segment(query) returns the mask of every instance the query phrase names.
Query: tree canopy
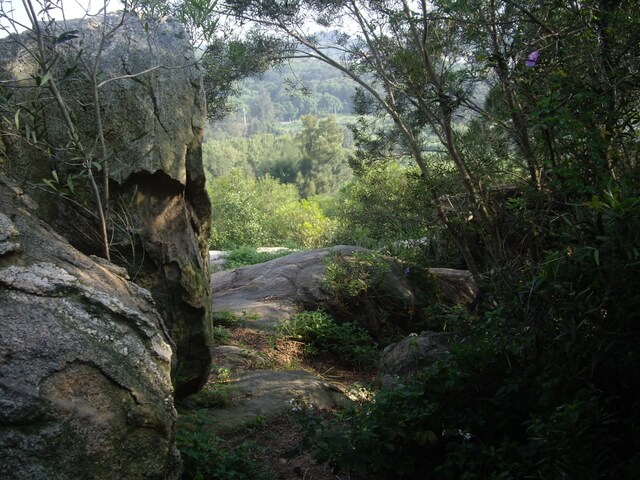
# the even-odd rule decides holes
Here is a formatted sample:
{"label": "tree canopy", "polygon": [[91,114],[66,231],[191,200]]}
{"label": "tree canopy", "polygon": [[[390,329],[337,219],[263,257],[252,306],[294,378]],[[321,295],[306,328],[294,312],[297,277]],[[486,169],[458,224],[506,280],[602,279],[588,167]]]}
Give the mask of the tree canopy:
{"label": "tree canopy", "polygon": [[[362,117],[354,129],[357,153],[351,162],[357,177],[366,178],[380,162],[409,160],[420,171],[415,179],[427,202],[416,205],[424,219],[434,216],[486,293],[477,328],[471,319],[448,317],[444,325],[471,339],[429,370],[415,385],[382,395],[353,420],[346,432],[326,431],[317,440],[320,451],[336,464],[370,478],[636,478],[639,471],[638,367],[640,359],[636,285],[640,274],[640,199],[638,195],[638,147],[640,4],[637,0],[536,1],[522,0],[398,0],[266,1],[233,0],[220,7],[243,25],[252,25],[264,35],[289,39],[294,53],[316,59],[348,76],[359,86],[353,104]],[[314,28],[341,31],[330,44]],[[364,183],[360,195],[370,195]]]}

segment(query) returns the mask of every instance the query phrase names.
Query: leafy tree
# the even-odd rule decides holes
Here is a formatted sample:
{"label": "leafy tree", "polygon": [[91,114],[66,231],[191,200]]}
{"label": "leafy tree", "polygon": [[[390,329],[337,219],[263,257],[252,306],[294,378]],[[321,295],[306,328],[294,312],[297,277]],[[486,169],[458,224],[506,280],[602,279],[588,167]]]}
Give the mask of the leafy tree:
{"label": "leafy tree", "polygon": [[285,121],[292,121],[297,116],[299,109],[290,101],[286,101],[281,103],[276,106],[280,109],[280,114],[281,118]]}
{"label": "leafy tree", "polygon": [[333,117],[322,119],[310,115],[302,117],[303,129],[297,138],[302,154],[297,182],[302,198],[337,191],[338,187],[349,177],[349,169],[342,146],[343,136],[342,130],[336,123]]}
{"label": "leafy tree", "polygon": [[[361,96],[370,106],[376,105],[369,113],[379,112],[389,116],[397,133],[386,136],[397,146],[407,151],[421,170],[424,179],[433,178],[422,149],[424,128],[428,126],[445,147],[468,194],[472,199],[489,246],[494,245],[499,250],[500,242],[493,225],[495,216],[482,183],[470,169],[457,141],[452,120],[461,103],[455,98],[465,92],[466,87],[455,69],[456,63],[462,54],[463,44],[442,41],[448,32],[446,23],[435,21],[427,14],[430,9],[426,2],[419,3],[415,12],[408,3],[364,2],[307,2],[307,9],[279,8],[267,2],[238,1],[230,4],[232,12],[244,18],[251,18],[260,24],[275,27],[299,43],[301,53],[320,60],[343,72],[361,87]],[[354,39],[344,35],[338,38],[335,47],[343,52],[342,59],[336,59],[328,53],[331,49],[321,44],[318,38],[306,34],[305,21],[317,20],[326,26],[347,19],[357,27]],[[469,268],[478,279],[481,274],[464,235],[460,234],[449,218],[448,212],[437,195],[432,194],[432,207],[463,255]]]}
{"label": "leafy tree", "polygon": [[[494,264],[502,273],[511,259],[519,258],[519,252],[510,252],[501,227],[506,213],[491,191],[494,172],[482,170],[465,144],[456,120],[478,114],[486,125],[503,132],[510,154],[508,167],[514,180],[526,176],[532,199],[531,204],[544,213],[539,192],[558,181],[568,188],[578,174],[580,185],[616,179],[615,167],[631,166],[619,152],[636,150],[626,133],[634,122],[635,89],[629,83],[635,71],[630,61],[637,38],[637,2],[599,1],[563,4],[557,8],[535,2],[508,2],[504,5],[491,1],[386,2],[337,0],[330,3],[311,1],[282,5],[265,2],[234,1],[227,4],[232,13],[281,32],[298,43],[299,53],[319,60],[343,72],[360,86],[355,103],[361,113],[377,114],[393,122],[380,122],[373,132],[368,124],[358,130],[360,147],[370,147],[371,154],[406,152],[420,169],[428,192],[439,178],[430,168],[424,145],[431,134],[438,139],[466,192],[475,222],[462,225],[437,193],[431,193],[431,209],[435,210],[476,278],[481,278],[478,257],[472,253],[470,238],[479,234],[484,251],[481,264]],[[328,42],[326,37],[307,34],[309,21],[329,27],[349,22],[351,34],[336,35]],[[489,91],[492,102],[484,104],[479,90]],[[535,52],[536,60],[525,61]],[[338,49],[343,56],[331,55]],[[580,70],[584,75],[569,74]]]}
{"label": "leafy tree", "polygon": [[318,106],[320,113],[327,114],[335,114],[343,109],[342,102],[336,97],[328,93],[323,93],[319,99]]}
{"label": "leafy tree", "polygon": [[[555,2],[473,0],[304,2],[306,9],[297,9],[298,3],[251,2],[239,0],[232,5],[236,13],[277,29],[300,43],[300,51],[348,74],[361,87],[353,102],[363,116],[354,133],[360,149],[354,167],[362,169],[383,158],[406,155],[417,165],[430,205],[423,213],[427,217],[435,212],[477,279],[493,281],[478,321],[442,322],[466,340],[414,384],[381,395],[361,415],[357,414],[317,443],[333,462],[369,478],[636,478],[640,472],[638,420],[639,333],[635,325],[638,295],[630,289],[638,280],[638,109],[639,2],[610,0]],[[327,54],[329,46],[306,32],[312,19],[330,28],[348,19],[356,34],[340,39],[341,60]],[[455,177],[459,198],[443,197],[429,144],[434,135]],[[507,179],[516,187],[504,196],[496,187]]]}
{"label": "leafy tree", "polygon": [[217,139],[208,137],[203,144],[203,163],[212,178],[227,175],[233,168],[243,168],[247,173],[255,178],[269,176],[278,180],[283,183],[295,183],[296,176],[301,155],[300,150],[293,136],[289,135],[260,134],[245,138],[227,138]]}
{"label": "leafy tree", "polygon": [[209,185],[209,190],[212,201],[212,224],[211,247],[217,249],[230,249],[242,246],[258,247],[268,245],[282,246],[291,245],[304,248],[315,248],[326,245],[333,235],[333,224],[322,212],[315,202],[299,199],[296,187],[292,185],[284,185],[269,176],[255,180],[240,169],[232,169],[228,175],[214,179]]}
{"label": "leafy tree", "polygon": [[423,193],[420,188],[419,172],[414,168],[407,168],[395,162],[386,162],[372,165],[364,171],[358,173],[353,180],[344,185],[337,197],[335,215],[340,220],[337,241],[340,243],[362,245],[371,248],[376,248],[388,242],[393,242],[403,239],[419,239],[427,235],[428,227],[437,221],[434,219],[429,219],[423,215],[424,205],[429,199],[420,198]]}
{"label": "leafy tree", "polygon": [[[362,117],[353,131],[359,150],[352,164],[363,178],[380,159],[409,158],[421,172],[417,179],[429,203],[421,213],[427,219],[435,214],[475,277],[484,283],[486,295],[477,316],[449,315],[438,323],[465,340],[415,381],[379,395],[376,400],[329,431],[314,427],[319,451],[336,464],[368,478],[637,478],[640,471],[639,392],[640,339],[637,324],[640,213],[638,195],[638,70],[640,2],[613,0],[556,2],[473,0],[400,1],[347,0],[288,2],[236,0],[227,4],[230,12],[296,40],[299,53],[316,58],[346,74],[360,86],[353,102]],[[329,28],[348,21],[353,33],[328,39],[308,34],[311,20]],[[507,195],[496,188],[505,180],[516,185]],[[438,141],[438,152],[432,152],[433,137]],[[443,186],[455,189],[444,197]],[[328,54],[338,48],[342,56]]]}

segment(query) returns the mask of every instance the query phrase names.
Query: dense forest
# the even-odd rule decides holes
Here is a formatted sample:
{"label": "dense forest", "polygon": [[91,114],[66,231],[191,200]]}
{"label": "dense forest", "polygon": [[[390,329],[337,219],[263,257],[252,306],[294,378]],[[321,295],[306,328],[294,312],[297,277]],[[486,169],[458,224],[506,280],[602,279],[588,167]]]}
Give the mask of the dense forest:
{"label": "dense forest", "polygon": [[333,69],[327,69],[323,63],[306,58],[293,58],[257,77],[251,77],[243,80],[240,89],[240,94],[233,101],[235,111],[212,125],[214,132],[221,131],[225,134],[233,136],[248,136],[260,133],[278,132],[278,125],[285,125],[307,115],[323,116],[330,115],[350,115],[353,111],[352,99],[355,87],[355,83]]}
{"label": "dense forest", "polygon": [[[231,99],[235,110],[222,119],[210,123],[203,146],[203,162],[209,178],[209,191],[214,204],[214,218],[211,245],[215,250],[246,246],[285,245],[290,247],[305,248],[344,243],[377,248],[390,248],[394,242],[437,235],[432,220],[419,214],[425,202],[416,183],[419,173],[404,156],[354,177],[350,164],[355,160],[354,133],[358,118],[351,103],[357,89],[353,81],[316,60],[296,58],[261,75],[243,80],[236,97]],[[343,111],[333,112],[315,108],[326,95],[334,95],[341,103]],[[285,104],[300,98],[306,99],[294,118],[285,121],[277,112],[285,111]],[[440,259],[448,247],[434,244],[431,251]],[[437,143],[430,146],[438,151]],[[433,162],[443,164],[434,157]],[[260,107],[268,104],[266,111]]]}

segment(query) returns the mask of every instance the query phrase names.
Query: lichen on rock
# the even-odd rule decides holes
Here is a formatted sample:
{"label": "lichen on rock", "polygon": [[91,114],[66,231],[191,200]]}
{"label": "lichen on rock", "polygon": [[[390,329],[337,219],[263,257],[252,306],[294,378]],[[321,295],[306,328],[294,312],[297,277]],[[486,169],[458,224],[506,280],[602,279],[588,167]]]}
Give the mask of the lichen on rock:
{"label": "lichen on rock", "polygon": [[0,435],[0,478],[39,480],[60,479],[178,479],[180,460],[175,444],[176,411],[173,402],[172,367],[175,362],[171,338],[148,292],[81,253],[53,231],[26,206],[32,203],[19,196],[0,179],[0,208],[19,234],[21,249],[0,259]]}
{"label": "lichen on rock", "polygon": [[[93,161],[100,186],[104,191],[102,176],[108,167],[109,202],[106,206],[112,259],[126,269],[133,280],[150,291],[175,343],[180,369],[174,372],[177,396],[196,392],[207,379],[210,368],[211,337],[207,249],[211,209],[205,186],[201,144],[206,120],[206,108],[201,71],[182,25],[170,18],[142,20],[133,15],[110,14],[106,20],[111,27],[123,22],[106,41],[100,55],[100,101],[107,158],[96,157]],[[40,141],[53,148],[40,148],[17,133],[4,136],[3,169],[21,181],[27,191],[40,205],[37,214],[84,254],[96,254],[102,252],[95,203],[84,171],[78,169],[77,152],[69,147],[69,132],[58,106],[33,80],[38,72],[37,62],[24,46],[34,46],[34,40],[24,33],[17,42],[15,38],[0,39],[0,78],[10,86],[19,83],[21,87],[11,90],[12,99],[42,113],[32,120]],[[50,35],[77,29],[76,37],[54,45],[56,60],[52,74],[56,75],[83,144],[92,152],[98,141],[90,72],[82,69],[92,65],[101,42],[103,17],[52,23]],[[43,179],[51,179],[53,169],[60,186],[73,185],[72,201],[29,185],[42,184]],[[10,237],[0,237],[0,256],[18,249],[18,243]],[[48,155],[47,150],[56,150],[56,156]]]}

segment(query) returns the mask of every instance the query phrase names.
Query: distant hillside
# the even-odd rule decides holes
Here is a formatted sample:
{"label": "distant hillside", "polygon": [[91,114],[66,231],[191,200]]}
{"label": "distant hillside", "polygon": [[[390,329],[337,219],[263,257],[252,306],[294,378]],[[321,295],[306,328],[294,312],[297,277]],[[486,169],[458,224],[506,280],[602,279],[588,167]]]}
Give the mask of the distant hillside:
{"label": "distant hillside", "polygon": [[353,110],[352,98],[354,91],[355,83],[320,61],[304,58],[290,60],[281,66],[267,72],[261,77],[244,80],[241,96],[236,99],[237,110],[223,120],[214,124],[213,129],[232,136],[242,136],[274,131],[274,125],[298,120],[301,116],[311,114],[318,116],[351,114]]}

